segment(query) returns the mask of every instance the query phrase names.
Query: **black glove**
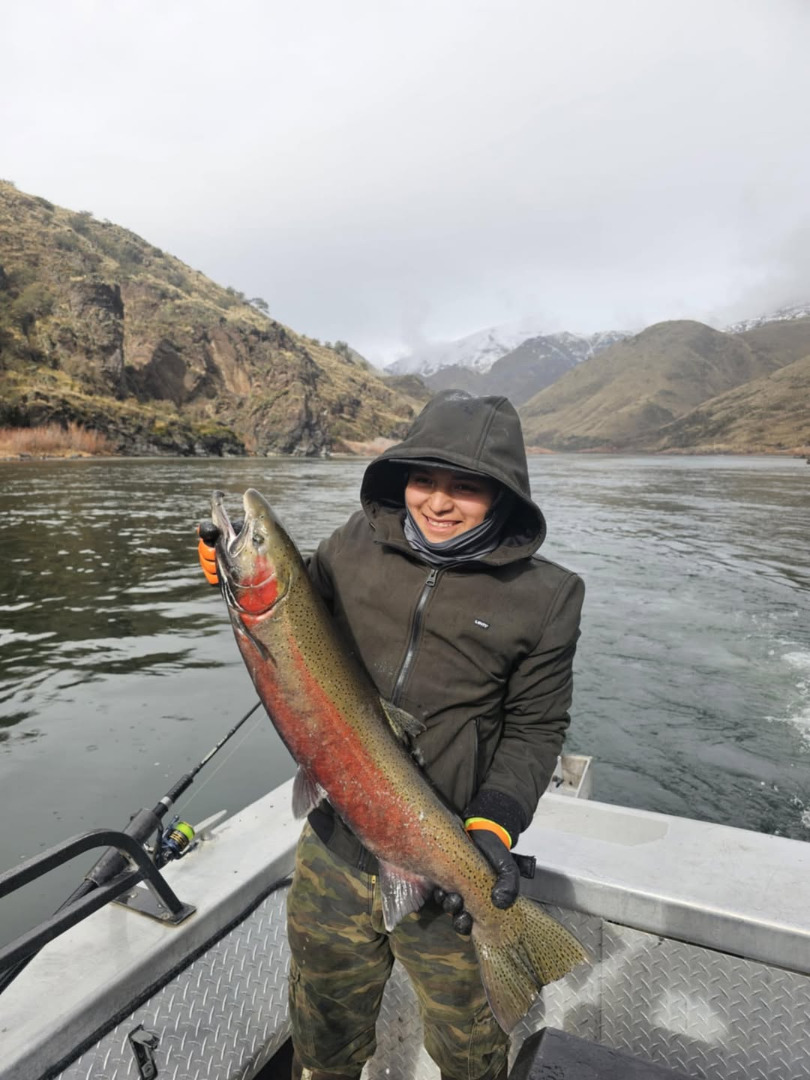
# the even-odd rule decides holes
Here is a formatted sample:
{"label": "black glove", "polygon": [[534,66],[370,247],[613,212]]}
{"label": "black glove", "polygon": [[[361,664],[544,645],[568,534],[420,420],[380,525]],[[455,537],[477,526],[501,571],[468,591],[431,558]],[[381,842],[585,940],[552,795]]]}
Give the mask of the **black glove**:
{"label": "black glove", "polygon": [[506,909],[513,905],[518,897],[520,873],[517,865],[505,843],[493,832],[486,829],[475,829],[469,833],[476,846],[480,849],[497,873],[497,879],[492,889],[491,896],[494,906],[500,909]]}
{"label": "black glove", "polygon": [[211,520],[204,520],[199,523],[198,530],[198,534],[205,542],[209,547],[214,547],[220,535],[220,530]]}
{"label": "black glove", "polygon": [[434,901],[441,907],[444,912],[451,915],[454,931],[463,936],[469,936],[472,928],[472,916],[464,909],[462,896],[455,892],[446,892],[439,887],[435,887],[433,895]]}
{"label": "black glove", "polygon": [[[492,902],[498,909],[505,909],[514,904],[519,894],[519,884],[520,874],[518,866],[507,847],[494,832],[484,829],[475,829],[468,834],[496,871],[497,877],[491,893]],[[444,911],[452,916],[453,926],[457,933],[463,936],[468,936],[472,928],[472,917],[464,907],[463,899],[460,894],[453,892],[446,892],[437,886],[434,890],[434,900]]]}

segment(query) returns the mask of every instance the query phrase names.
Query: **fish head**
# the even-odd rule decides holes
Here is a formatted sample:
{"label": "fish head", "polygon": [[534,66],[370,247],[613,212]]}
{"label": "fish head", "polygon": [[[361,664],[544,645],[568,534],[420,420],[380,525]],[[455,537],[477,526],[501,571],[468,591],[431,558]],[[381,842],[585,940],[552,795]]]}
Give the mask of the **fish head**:
{"label": "fish head", "polygon": [[254,616],[269,614],[287,594],[301,564],[301,558],[292,540],[264,497],[254,489],[248,489],[243,496],[244,520],[240,530],[236,531],[224,507],[224,493],[215,490],[212,497],[212,520],[221,533],[216,544],[218,569],[226,599],[230,607]]}

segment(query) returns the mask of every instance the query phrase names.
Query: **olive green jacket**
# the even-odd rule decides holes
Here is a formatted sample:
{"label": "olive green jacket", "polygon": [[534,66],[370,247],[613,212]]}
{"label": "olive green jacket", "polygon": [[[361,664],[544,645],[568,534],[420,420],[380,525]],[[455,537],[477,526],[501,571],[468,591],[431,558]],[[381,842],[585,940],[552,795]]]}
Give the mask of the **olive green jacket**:
{"label": "olive green jacket", "polygon": [[[545,534],[544,516],[530,498],[525,453],[517,414],[505,398],[470,398],[446,391],[430,401],[405,440],[376,459],[366,471],[361,492],[362,509],[319,546],[308,567],[350,645],[384,698],[411,713],[427,726],[417,740],[430,781],[459,813],[490,817],[506,827],[514,839],[527,826],[550,779],[568,727],[572,692],[572,670],[585,586],[577,575],[534,554]],[[403,494],[408,461],[435,461],[484,473],[506,487],[514,504],[500,546],[481,560],[438,568],[427,565],[411,548],[403,534]]]}

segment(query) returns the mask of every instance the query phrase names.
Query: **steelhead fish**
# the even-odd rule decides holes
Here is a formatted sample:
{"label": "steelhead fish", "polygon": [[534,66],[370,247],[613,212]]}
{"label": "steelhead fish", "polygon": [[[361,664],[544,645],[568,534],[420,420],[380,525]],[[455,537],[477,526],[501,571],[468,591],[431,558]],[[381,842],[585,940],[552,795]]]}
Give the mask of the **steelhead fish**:
{"label": "steelhead fish", "polygon": [[221,533],[217,546],[218,570],[237,643],[260,698],[299,769],[294,785],[293,810],[302,817],[324,797],[379,861],[384,920],[389,931],[408,914],[419,909],[435,885],[460,894],[473,919],[472,936],[484,986],[494,1015],[507,1033],[524,1016],[544,984],[562,977],[587,957],[578,940],[525,896],[505,911],[495,907],[490,899],[496,873],[465,832],[462,822],[438,796],[404,744],[423,725],[381,701],[370,679],[345,648],[291,538],[261,494],[251,489],[244,494],[244,524],[237,536],[224,508],[222,492],[213,493],[212,516]]}

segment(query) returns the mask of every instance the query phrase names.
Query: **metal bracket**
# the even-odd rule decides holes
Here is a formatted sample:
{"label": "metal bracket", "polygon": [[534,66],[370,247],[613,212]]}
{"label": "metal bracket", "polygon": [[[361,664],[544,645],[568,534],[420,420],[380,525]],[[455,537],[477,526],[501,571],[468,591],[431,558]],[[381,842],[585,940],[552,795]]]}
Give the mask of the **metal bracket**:
{"label": "metal bracket", "polygon": [[165,924],[176,925],[182,922],[196,911],[196,907],[179,901],[179,910],[173,912],[163,904],[156,894],[151,889],[138,885],[133,890],[116,898],[113,902],[124,906]]}
{"label": "metal bracket", "polygon": [[[133,891],[137,881],[144,879],[157,899],[151,914],[165,924],[181,922],[197,909],[180,901],[152,861],[140,842],[127,833],[101,829],[87,832],[60,843],[9,871],[0,874],[0,898],[19,889],[73,858],[97,847],[113,848],[122,858],[113,857],[108,880],[106,870],[102,882],[88,875],[84,884],[52,917],[8,945],[0,947],[0,993],[43,946],[118,896]],[[108,858],[106,854],[94,867],[93,872]]]}
{"label": "metal bracket", "polygon": [[144,1080],[154,1080],[158,1075],[158,1070],[153,1051],[159,1043],[159,1037],[154,1033],[146,1031],[141,1023],[128,1033],[128,1040],[134,1054],[140,1077]]}
{"label": "metal bracket", "polygon": [[516,852],[511,852],[513,858],[519,869],[520,876],[529,879],[534,879],[536,868],[536,856],[531,856],[523,855]]}

